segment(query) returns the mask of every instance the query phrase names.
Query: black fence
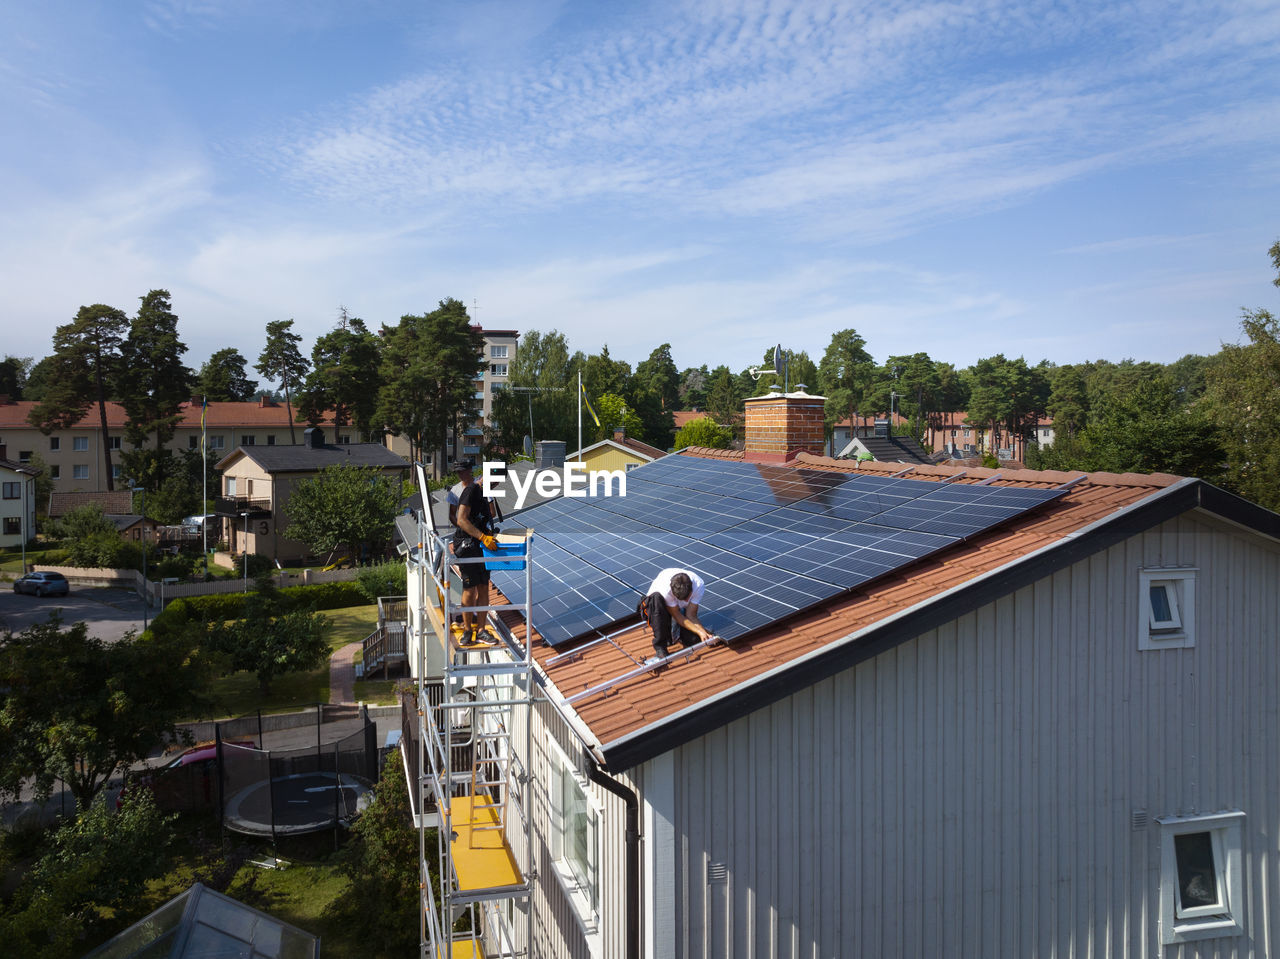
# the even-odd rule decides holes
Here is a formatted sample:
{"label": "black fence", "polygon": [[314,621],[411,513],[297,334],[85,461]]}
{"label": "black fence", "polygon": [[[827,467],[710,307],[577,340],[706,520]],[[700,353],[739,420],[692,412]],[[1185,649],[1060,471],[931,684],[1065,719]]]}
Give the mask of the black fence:
{"label": "black fence", "polygon": [[252,835],[276,837],[331,829],[348,822],[360,812],[377,778],[379,760],[376,725],[364,707],[316,705],[313,725],[266,731],[274,746],[263,750],[264,726],[270,725],[272,717],[250,716],[217,724],[217,802],[224,828]]}

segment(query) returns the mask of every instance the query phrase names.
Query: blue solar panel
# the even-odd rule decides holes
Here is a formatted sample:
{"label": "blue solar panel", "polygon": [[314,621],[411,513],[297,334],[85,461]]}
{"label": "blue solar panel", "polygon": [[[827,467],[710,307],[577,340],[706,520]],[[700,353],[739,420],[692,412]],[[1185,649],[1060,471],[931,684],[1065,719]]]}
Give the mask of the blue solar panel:
{"label": "blue solar panel", "polygon": [[[708,628],[729,640],[891,572],[1061,495],[1063,491],[931,482],[882,476],[671,456],[626,473],[627,495],[556,499],[521,512],[520,520],[537,534],[533,555],[535,628],[553,645],[605,628],[634,613],[637,602],[659,571],[672,566],[696,570],[708,584],[700,617]],[[524,601],[524,572],[494,571],[493,580],[514,603]]]}

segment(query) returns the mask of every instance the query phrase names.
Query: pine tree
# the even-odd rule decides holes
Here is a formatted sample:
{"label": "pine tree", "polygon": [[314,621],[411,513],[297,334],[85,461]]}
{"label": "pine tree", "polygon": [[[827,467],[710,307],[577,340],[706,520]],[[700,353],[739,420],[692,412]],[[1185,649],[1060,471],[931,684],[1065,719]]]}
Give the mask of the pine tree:
{"label": "pine tree", "polygon": [[124,311],[101,304],[81,307],[72,323],[57,328],[53,338],[54,354],[41,363],[47,370],[42,401],[30,412],[30,422],[47,434],[55,429],[67,429],[77,423],[95,403],[98,407],[107,485],[108,490],[114,489],[108,428],[105,405],[120,366],[123,337],[130,323]]}
{"label": "pine tree", "polygon": [[153,437],[155,446],[154,474],[148,486],[158,489],[164,478],[165,448],[175,435],[182,403],[190,399],[192,372],[182,363],[181,356],[188,350],[177,334],[178,317],[172,312],[169,291],[153,290],[141,298],[141,305],[129,328],[129,333],[121,347],[121,358],[116,377],[117,391],[126,413],[126,435],[134,446],[142,446],[149,437]]}
{"label": "pine tree", "polygon": [[262,375],[280,383],[285,396],[289,423],[291,445],[297,443],[290,394],[291,385],[299,384],[306,375],[309,365],[298,349],[302,336],[292,332],[293,318],[286,321],[272,321],[266,325],[266,344],[255,367]]}

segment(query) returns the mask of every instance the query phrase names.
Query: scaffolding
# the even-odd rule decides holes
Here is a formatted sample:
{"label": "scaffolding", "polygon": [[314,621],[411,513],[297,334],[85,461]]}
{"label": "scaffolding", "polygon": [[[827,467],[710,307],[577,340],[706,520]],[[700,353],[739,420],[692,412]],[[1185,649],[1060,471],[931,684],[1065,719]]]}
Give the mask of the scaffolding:
{"label": "scaffolding", "polygon": [[[515,559],[461,558],[451,555],[447,541],[431,529],[427,502],[417,548],[410,551],[409,562],[417,568],[416,617],[410,618],[416,641],[417,769],[414,806],[418,813],[421,899],[420,950],[422,959],[500,959],[530,956],[533,933],[530,897],[534,880],[530,816],[531,785],[523,758],[532,755],[533,662],[529,642],[515,636],[499,613],[513,611],[523,614],[526,640],[532,631],[532,530],[525,539],[524,554]],[[486,562],[525,570],[527,600],[522,604],[495,603],[463,607],[455,565]],[[482,642],[465,646],[452,626],[454,615],[471,612],[486,634]],[[438,873],[428,864],[433,850]]]}

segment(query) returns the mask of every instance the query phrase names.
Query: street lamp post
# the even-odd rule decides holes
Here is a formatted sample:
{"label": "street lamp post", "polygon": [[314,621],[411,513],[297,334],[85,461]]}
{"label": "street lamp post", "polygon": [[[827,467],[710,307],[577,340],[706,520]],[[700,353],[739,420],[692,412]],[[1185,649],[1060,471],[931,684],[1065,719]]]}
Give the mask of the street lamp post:
{"label": "street lamp post", "polygon": [[244,520],[244,540],[241,551],[241,559],[244,571],[244,592],[247,593],[247,564],[248,532],[248,524],[250,513],[247,511],[240,513]]}

